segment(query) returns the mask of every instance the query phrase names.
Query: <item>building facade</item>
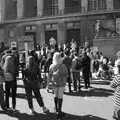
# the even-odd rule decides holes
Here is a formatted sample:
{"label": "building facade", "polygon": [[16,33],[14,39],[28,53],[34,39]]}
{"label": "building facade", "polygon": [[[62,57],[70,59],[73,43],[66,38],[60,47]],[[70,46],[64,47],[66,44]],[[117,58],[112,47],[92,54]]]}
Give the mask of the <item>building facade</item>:
{"label": "building facade", "polygon": [[[87,40],[90,44],[91,45],[98,46],[102,49],[100,50],[106,53],[104,54],[108,54],[110,48],[111,48],[112,45],[112,51],[113,52],[108,55],[114,54],[114,52],[116,52],[115,46],[114,48],[113,43],[120,44],[118,40],[119,39],[119,35],[117,35],[117,40],[116,38],[116,23],[119,24],[120,8],[120,1],[118,0],[0,0],[0,23],[1,21],[0,28],[0,41],[3,41],[6,45],[10,46],[11,44],[16,42],[17,47],[22,50],[24,49],[24,43],[28,42],[30,47],[36,46],[36,44],[41,44],[39,45],[47,44],[49,43],[49,39],[52,37],[59,43],[61,44],[66,42],[70,42],[72,39],[76,40],[79,45],[83,45]],[[119,26],[118,28],[117,30],[119,30]]]}

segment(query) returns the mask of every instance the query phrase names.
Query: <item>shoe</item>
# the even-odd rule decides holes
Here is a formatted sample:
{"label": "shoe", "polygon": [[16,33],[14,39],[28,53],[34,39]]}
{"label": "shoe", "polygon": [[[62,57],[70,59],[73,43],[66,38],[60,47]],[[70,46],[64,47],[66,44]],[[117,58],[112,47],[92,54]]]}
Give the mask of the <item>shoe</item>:
{"label": "shoe", "polygon": [[45,107],[43,107],[43,112],[45,113],[49,113],[49,109],[48,109]]}
{"label": "shoe", "polygon": [[14,112],[18,111],[14,108],[11,110]]}
{"label": "shoe", "polygon": [[33,109],[34,108],[30,109],[30,114],[33,115],[35,114],[35,110]]}
{"label": "shoe", "polygon": [[66,114],[63,112],[61,112],[57,114],[57,120],[61,120],[64,116],[65,117]]}

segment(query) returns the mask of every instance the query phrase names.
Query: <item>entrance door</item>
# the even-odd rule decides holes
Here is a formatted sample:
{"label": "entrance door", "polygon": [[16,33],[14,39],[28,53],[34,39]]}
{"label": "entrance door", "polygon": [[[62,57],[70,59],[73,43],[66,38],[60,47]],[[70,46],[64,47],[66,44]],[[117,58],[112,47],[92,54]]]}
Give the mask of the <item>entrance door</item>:
{"label": "entrance door", "polygon": [[34,48],[35,50],[36,48],[36,33],[34,32],[27,32],[26,31],[25,36],[33,36]]}
{"label": "entrance door", "polygon": [[69,42],[70,43],[73,38],[77,43],[78,44],[80,45],[81,44],[80,37],[80,29],[68,29],[67,32],[67,42]]}
{"label": "entrance door", "polygon": [[45,31],[45,44],[49,44],[49,40],[52,36],[57,42],[57,30],[54,30],[50,31]]}

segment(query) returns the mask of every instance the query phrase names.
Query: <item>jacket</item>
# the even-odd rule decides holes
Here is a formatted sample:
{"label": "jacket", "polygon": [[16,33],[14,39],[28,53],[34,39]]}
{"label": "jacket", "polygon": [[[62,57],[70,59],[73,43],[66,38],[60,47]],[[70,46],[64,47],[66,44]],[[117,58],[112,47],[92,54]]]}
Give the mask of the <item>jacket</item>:
{"label": "jacket", "polygon": [[63,64],[58,64],[56,65],[52,64],[49,69],[49,73],[48,76],[49,80],[48,78],[49,82],[52,82],[55,87],[64,87],[66,83],[68,75],[68,72],[67,67]]}

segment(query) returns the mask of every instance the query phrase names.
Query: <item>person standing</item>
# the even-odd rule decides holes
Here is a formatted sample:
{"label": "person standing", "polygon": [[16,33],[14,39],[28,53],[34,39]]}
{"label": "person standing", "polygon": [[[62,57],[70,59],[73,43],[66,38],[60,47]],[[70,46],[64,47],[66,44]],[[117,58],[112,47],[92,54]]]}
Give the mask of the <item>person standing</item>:
{"label": "person standing", "polygon": [[91,64],[90,56],[89,58],[84,50],[83,52],[82,55],[83,53],[82,62],[82,71],[83,77],[85,84],[85,85],[86,90],[89,86],[90,88],[90,81],[91,71],[91,66],[90,68]]}
{"label": "person standing", "polygon": [[39,71],[39,67],[37,62],[34,57],[35,53],[34,55],[34,51],[30,51],[28,55],[28,60],[26,64],[26,67],[24,71],[24,82],[23,80],[24,84],[27,97],[27,99],[31,115],[32,114],[36,113],[35,112],[33,105],[32,96],[32,92],[33,90],[36,99],[39,105],[39,106],[43,108],[43,112],[49,112],[49,111],[45,106],[41,95],[39,90],[40,88],[39,84],[40,85],[39,81],[40,83],[39,79],[41,78]]}
{"label": "person standing", "polygon": [[55,52],[53,56],[53,63],[50,65],[48,77],[48,85],[50,81],[51,82],[52,82],[54,88],[54,92],[55,96],[54,101],[55,105],[55,109],[57,113],[57,119],[60,120],[64,114],[62,111],[63,95],[65,87],[66,81],[67,81],[68,73],[67,67],[62,63],[62,61],[61,54],[59,52]]}
{"label": "person standing", "polygon": [[71,89],[71,73],[70,68],[71,70],[72,61],[70,57],[69,58],[70,54],[70,52],[67,48],[65,51],[65,56],[63,58],[63,64],[65,64],[68,70],[68,78],[67,83],[68,81],[69,92],[71,93],[72,92]]}
{"label": "person standing", "polygon": [[4,74],[2,68],[0,66],[0,101],[1,109],[4,110],[5,110],[5,104],[4,99],[4,95],[3,82],[5,81],[4,76]]}
{"label": "person standing", "polygon": [[16,75],[17,71],[16,70],[15,59],[13,55],[11,54],[9,55],[7,55],[5,59],[5,62],[3,66],[4,73],[5,79],[5,90],[6,94],[5,98],[7,99],[5,99],[6,105],[6,109],[9,110],[10,110],[9,105],[10,90],[12,90],[12,107],[13,111],[15,111],[16,105],[16,98],[17,86]]}
{"label": "person standing", "polygon": [[[73,81],[74,91],[78,92],[77,91],[78,89],[80,93],[81,90],[80,79],[80,71],[82,66],[82,62],[80,57],[78,55],[76,51],[74,54],[74,57],[72,61],[72,67]],[[79,86],[76,85],[79,84]]]}

